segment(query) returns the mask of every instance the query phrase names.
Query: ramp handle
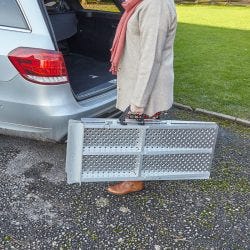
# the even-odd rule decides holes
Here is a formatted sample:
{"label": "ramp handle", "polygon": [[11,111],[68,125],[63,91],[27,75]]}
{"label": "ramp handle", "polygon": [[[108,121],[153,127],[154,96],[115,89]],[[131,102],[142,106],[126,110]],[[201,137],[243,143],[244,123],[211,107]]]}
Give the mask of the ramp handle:
{"label": "ramp handle", "polygon": [[[123,125],[127,125],[127,122],[126,124],[125,120],[128,114],[131,110],[130,104],[121,115],[119,118],[120,124]],[[136,116],[135,120],[139,122],[138,123],[139,125],[143,125],[145,124],[144,115],[143,113],[142,115],[136,114]]]}

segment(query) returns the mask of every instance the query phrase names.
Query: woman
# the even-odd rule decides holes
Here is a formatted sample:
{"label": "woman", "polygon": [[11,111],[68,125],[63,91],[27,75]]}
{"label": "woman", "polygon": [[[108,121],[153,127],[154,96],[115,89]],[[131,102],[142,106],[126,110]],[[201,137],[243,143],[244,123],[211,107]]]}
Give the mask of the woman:
{"label": "woman", "polygon": [[[118,25],[111,50],[111,66],[110,70],[112,74],[117,75],[117,100],[116,107],[123,112],[130,104],[130,109],[132,113],[145,114],[150,117],[159,112],[168,110],[172,106],[173,100],[173,84],[174,80],[173,63],[173,46],[177,24],[174,0],[128,0],[122,3],[125,10]],[[120,195],[142,190],[144,187],[144,183],[140,181],[124,181],[108,188],[108,192]]]}

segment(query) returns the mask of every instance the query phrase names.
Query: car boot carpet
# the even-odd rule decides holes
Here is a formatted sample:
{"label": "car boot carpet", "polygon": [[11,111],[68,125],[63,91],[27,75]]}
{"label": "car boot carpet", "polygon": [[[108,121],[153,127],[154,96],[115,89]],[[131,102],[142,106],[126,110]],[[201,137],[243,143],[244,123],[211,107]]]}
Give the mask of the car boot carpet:
{"label": "car boot carpet", "polygon": [[102,62],[86,56],[75,54],[68,54],[63,56],[64,57],[67,68],[72,89],[76,95],[98,86],[106,83],[116,78],[116,77],[109,72],[109,68],[110,66],[108,62]]}

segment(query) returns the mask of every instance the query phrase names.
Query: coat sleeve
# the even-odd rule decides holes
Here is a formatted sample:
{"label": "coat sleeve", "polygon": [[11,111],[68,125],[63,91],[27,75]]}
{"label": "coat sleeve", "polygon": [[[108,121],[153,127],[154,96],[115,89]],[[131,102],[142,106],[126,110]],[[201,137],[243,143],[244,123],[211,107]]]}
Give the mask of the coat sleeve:
{"label": "coat sleeve", "polygon": [[159,71],[161,61],[162,51],[166,42],[168,28],[169,24],[169,20],[168,13],[162,13],[161,1],[149,1],[145,0],[147,1],[141,12],[139,14],[139,20],[140,42],[140,57],[138,67],[138,72],[133,94],[131,98],[131,103],[139,107],[144,107],[147,105],[148,101],[153,89],[155,81]]}

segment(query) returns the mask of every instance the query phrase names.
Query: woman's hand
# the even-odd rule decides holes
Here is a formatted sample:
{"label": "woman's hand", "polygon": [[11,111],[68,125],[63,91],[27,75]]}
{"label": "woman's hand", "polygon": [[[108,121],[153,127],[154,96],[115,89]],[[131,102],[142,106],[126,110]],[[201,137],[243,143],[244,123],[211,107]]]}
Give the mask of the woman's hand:
{"label": "woman's hand", "polygon": [[132,113],[136,113],[142,115],[144,112],[144,108],[142,107],[138,107],[135,105],[131,104],[130,107]]}

